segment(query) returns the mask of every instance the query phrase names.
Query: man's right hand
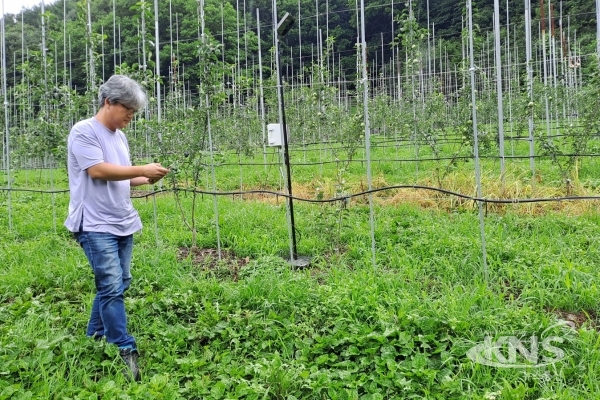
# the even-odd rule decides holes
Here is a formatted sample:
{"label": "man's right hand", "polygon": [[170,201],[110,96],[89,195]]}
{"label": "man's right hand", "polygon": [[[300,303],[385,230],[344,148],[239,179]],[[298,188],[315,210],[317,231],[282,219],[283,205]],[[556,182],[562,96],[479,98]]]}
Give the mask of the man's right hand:
{"label": "man's right hand", "polygon": [[148,178],[150,182],[155,182],[167,175],[170,171],[169,169],[165,168],[159,163],[152,163],[144,165],[143,170],[143,176]]}

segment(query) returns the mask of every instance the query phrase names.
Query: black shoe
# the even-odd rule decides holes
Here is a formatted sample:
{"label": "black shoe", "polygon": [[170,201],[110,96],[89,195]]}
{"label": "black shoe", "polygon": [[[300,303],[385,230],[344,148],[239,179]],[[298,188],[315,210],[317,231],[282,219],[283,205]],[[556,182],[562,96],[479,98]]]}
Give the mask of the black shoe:
{"label": "black shoe", "polygon": [[138,361],[138,354],[137,350],[130,348],[120,349],[120,355],[123,360],[128,368],[128,370],[125,370],[124,373],[127,379],[132,380],[137,382],[141,380],[140,372],[137,361]]}

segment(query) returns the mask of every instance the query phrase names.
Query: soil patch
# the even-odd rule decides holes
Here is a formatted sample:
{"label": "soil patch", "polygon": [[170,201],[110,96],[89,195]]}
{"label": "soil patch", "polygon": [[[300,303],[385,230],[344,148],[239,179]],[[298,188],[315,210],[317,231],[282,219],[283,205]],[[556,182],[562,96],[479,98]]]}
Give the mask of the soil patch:
{"label": "soil patch", "polygon": [[505,278],[504,278],[501,284],[501,286],[504,292],[504,299],[508,301],[510,300],[514,300],[519,299],[521,295],[522,289],[513,285],[509,279]]}
{"label": "soil patch", "polygon": [[595,311],[589,310],[580,311],[576,312],[570,311],[566,311],[558,309],[549,309],[548,311],[556,315],[560,320],[565,321],[569,325],[576,329],[580,328],[587,322],[589,326],[596,330],[600,330],[598,316]]}
{"label": "soil patch", "polygon": [[240,269],[247,265],[250,261],[249,257],[237,257],[234,252],[230,250],[221,250],[220,258],[218,249],[210,248],[195,248],[180,247],[177,255],[179,260],[187,259],[191,259],[192,264],[200,269],[214,274],[218,278],[229,278],[234,281],[238,281]]}

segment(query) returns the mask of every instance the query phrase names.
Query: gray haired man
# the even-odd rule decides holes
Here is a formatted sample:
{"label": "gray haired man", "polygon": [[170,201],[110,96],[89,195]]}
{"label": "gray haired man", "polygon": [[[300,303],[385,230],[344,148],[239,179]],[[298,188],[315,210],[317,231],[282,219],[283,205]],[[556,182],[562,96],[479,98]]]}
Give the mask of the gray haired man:
{"label": "gray haired man", "polygon": [[74,125],[68,137],[68,169],[70,193],[68,216],[65,222],[66,228],[73,233],[77,241],[83,249],[94,273],[96,292],[87,329],[87,335],[96,339],[106,338],[107,342],[118,346],[122,357],[128,368],[127,377],[139,381],[140,374],[137,362],[138,352],[135,340],[128,332],[124,301],[124,294],[131,282],[131,262],[133,246],[133,234],[142,228],[141,220],[130,199],[130,187],[155,183],[170,171],[156,162],[140,166],[131,166],[128,142],[125,135],[121,130],[129,124],[135,113],[146,105],[146,94],[136,81],[122,75],[113,75],[99,89],[99,110],[94,117],[81,121]]}

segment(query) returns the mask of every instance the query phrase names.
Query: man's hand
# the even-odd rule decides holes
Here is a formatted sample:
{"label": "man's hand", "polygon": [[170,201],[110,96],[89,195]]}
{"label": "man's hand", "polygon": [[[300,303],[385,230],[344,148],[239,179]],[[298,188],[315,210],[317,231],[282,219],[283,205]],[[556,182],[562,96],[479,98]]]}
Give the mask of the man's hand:
{"label": "man's hand", "polygon": [[170,170],[161,166],[161,165],[157,163],[147,164],[140,167],[136,167],[142,169],[142,176],[140,176],[130,179],[130,186],[137,186],[149,184],[151,185],[161,180]]}
{"label": "man's hand", "polygon": [[151,163],[143,166],[143,171],[142,176],[148,178],[148,183],[153,184],[157,182],[169,173],[170,171],[169,169],[162,167],[162,165],[158,163]]}

